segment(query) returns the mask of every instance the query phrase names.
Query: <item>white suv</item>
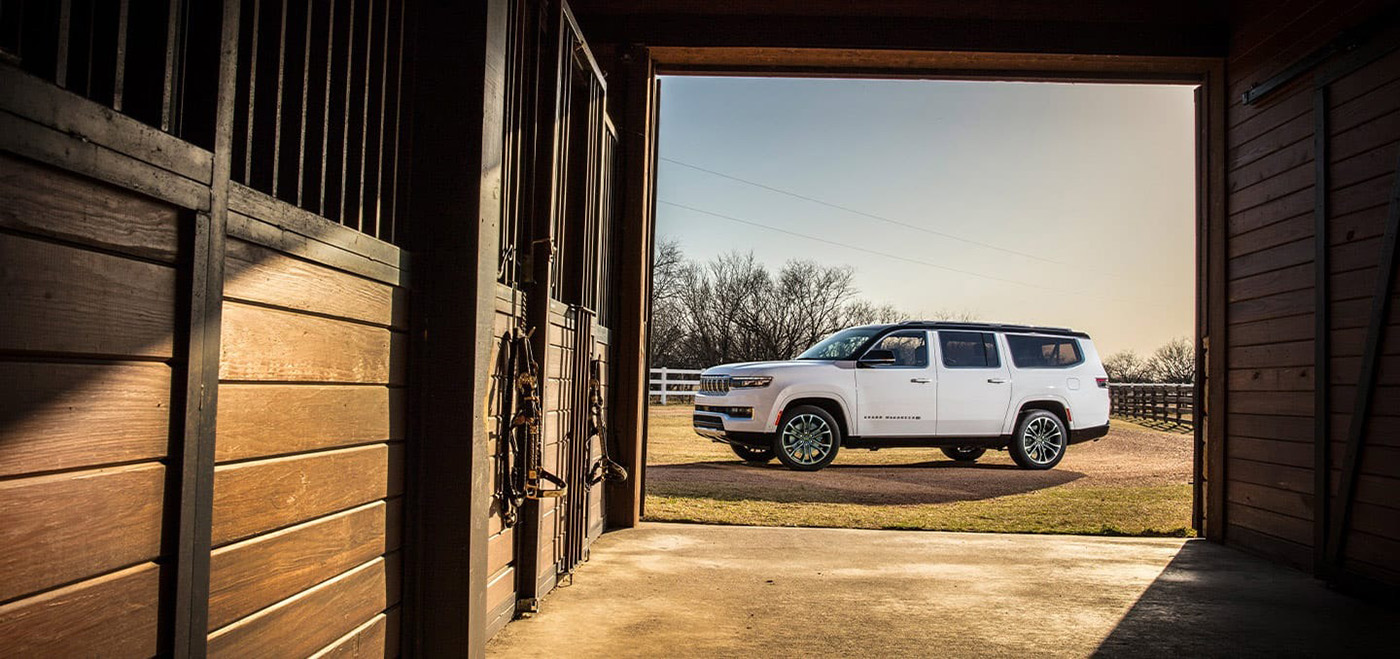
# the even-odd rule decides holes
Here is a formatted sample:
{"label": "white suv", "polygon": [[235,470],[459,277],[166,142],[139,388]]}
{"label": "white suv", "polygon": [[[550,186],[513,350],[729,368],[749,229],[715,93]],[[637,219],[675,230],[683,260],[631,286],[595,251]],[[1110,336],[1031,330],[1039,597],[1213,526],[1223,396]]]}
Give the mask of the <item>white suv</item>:
{"label": "white suv", "polygon": [[776,457],[791,470],[816,471],[831,463],[840,448],[940,447],[952,460],[975,461],[988,449],[1008,449],[1016,463],[1026,469],[1049,469],[1060,462],[1068,445],[1104,436],[1108,431],[1109,399],[1106,373],[1089,335],[1067,329],[996,324],[913,321],[895,325],[860,326],[835,333],[792,360],[721,365],[703,371],[692,424],[699,435],[730,445],[743,460],[764,463]]}

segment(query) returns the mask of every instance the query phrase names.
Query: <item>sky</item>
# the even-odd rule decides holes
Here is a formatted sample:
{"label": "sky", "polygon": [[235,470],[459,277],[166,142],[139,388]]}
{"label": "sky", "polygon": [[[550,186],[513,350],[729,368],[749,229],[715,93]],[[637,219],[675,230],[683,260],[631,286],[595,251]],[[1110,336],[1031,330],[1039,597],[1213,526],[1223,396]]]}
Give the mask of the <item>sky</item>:
{"label": "sky", "polygon": [[852,267],[862,296],[920,316],[943,310],[970,313],[982,321],[1064,326],[1090,333],[1103,357],[1126,348],[1144,354],[1175,337],[1191,335],[1194,322],[1194,99],[1190,86],[936,81],[666,77],[661,81],[657,238],[677,240],[688,258],[704,261],[731,250],[750,251],[774,271],[791,258]]}

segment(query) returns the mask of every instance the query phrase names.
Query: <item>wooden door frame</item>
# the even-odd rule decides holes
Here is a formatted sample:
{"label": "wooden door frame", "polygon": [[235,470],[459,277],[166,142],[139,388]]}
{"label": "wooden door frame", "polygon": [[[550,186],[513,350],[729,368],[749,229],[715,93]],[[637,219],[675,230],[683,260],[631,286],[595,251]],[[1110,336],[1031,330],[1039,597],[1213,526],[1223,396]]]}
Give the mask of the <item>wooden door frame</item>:
{"label": "wooden door frame", "polygon": [[[1218,542],[1224,541],[1225,509],[1227,343],[1226,292],[1226,83],[1223,57],[1142,57],[903,50],[633,46],[616,52],[621,88],[614,88],[615,117],[622,117],[619,178],[624,197],[620,228],[626,236],[617,262],[631,265],[618,270],[619,333],[616,347],[619,403],[615,420],[624,464],[638,475],[609,497],[609,524],[615,527],[635,527],[643,512],[647,395],[647,339],[650,320],[650,267],[653,242],[658,118],[656,80],[659,75],[685,75],[1124,83],[1197,85],[1196,130],[1196,316],[1197,374],[1196,394],[1199,404],[1195,426],[1193,525],[1201,535]],[[637,361],[623,364],[623,355],[634,355]]]}

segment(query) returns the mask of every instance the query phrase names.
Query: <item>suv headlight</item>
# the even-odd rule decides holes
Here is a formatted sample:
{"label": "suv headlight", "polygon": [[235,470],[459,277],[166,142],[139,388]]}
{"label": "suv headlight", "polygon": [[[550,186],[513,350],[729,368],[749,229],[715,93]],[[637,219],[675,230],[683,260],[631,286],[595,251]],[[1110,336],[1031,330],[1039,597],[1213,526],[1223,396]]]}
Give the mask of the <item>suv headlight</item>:
{"label": "suv headlight", "polygon": [[732,376],[730,379],[730,388],[758,388],[768,386],[772,380],[772,376]]}

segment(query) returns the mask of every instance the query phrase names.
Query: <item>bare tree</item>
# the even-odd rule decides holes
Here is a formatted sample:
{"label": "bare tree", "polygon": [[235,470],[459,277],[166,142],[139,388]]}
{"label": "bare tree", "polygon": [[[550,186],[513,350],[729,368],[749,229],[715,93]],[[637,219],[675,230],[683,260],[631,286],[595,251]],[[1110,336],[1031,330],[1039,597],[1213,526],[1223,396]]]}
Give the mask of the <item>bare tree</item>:
{"label": "bare tree", "polygon": [[683,316],[679,299],[685,283],[684,279],[687,263],[678,242],[673,239],[660,241],[657,245],[653,261],[651,322],[650,327],[650,354],[652,362],[659,365],[679,365],[683,363],[683,349],[686,336],[686,329],[681,321]]}
{"label": "bare tree", "polygon": [[687,260],[676,242],[667,240],[658,245],[654,263],[651,336],[652,363],[676,367],[702,367],[737,361],[788,359],[835,331],[855,325],[897,321],[905,317],[891,305],[877,305],[858,298],[853,269],[842,266],[825,266],[813,261],[793,260],[772,274],[750,253],[729,252],[702,264]]}
{"label": "bare tree", "polygon": [[846,308],[847,321],[846,326],[895,323],[911,319],[892,304],[882,304],[878,305],[865,300],[856,300],[849,303]]}
{"label": "bare tree", "polygon": [[1193,383],[1195,378],[1196,353],[1192,343],[1187,337],[1179,337],[1156,349],[1149,362],[1154,381],[1172,383]]}
{"label": "bare tree", "polygon": [[980,314],[974,311],[966,309],[957,310],[944,308],[940,308],[930,313],[926,312],[921,314],[919,320],[936,320],[960,322],[969,322],[981,320]]}
{"label": "bare tree", "polygon": [[1141,383],[1150,381],[1153,376],[1151,364],[1130,348],[1113,354],[1102,361],[1110,381],[1117,383]]}

